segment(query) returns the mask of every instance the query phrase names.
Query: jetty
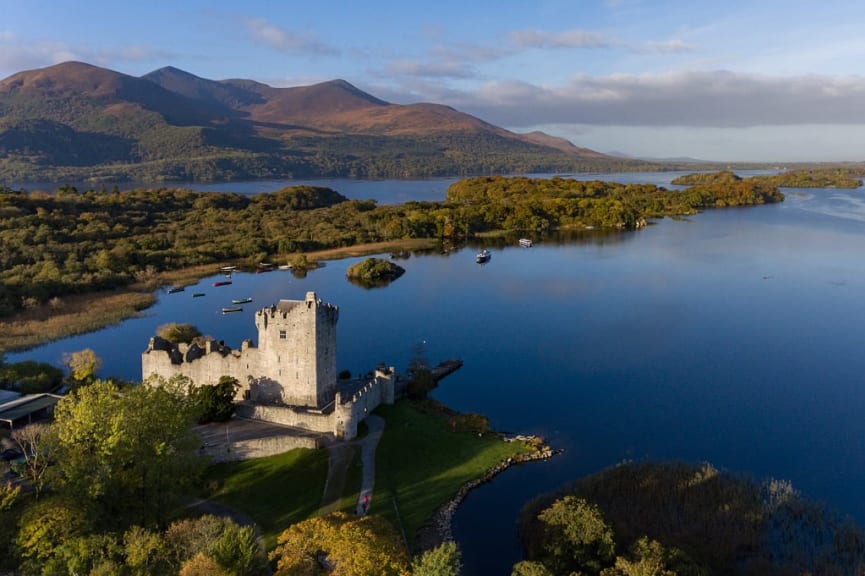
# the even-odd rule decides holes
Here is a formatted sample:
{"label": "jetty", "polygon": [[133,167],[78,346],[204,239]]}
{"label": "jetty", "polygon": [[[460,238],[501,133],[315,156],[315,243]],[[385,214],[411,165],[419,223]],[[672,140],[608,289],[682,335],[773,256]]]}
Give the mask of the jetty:
{"label": "jetty", "polygon": [[449,359],[441,362],[436,366],[430,370],[433,379],[437,382],[461,368],[463,364],[463,361],[459,359]]}

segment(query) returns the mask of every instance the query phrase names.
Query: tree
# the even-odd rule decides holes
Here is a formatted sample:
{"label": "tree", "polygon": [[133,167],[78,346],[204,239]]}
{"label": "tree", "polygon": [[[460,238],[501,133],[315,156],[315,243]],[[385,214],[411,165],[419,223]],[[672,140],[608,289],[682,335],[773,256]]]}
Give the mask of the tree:
{"label": "tree", "polygon": [[52,426],[52,456],[59,470],[58,489],[88,506],[94,520],[103,527],[116,528],[135,524],[146,526],[162,523],[167,513],[202,470],[203,461],[198,455],[199,439],[191,432],[192,414],[184,398],[171,393],[163,386],[137,386],[121,389],[109,382],[96,381],[92,385],[80,388],[62,399],[55,408],[55,422]]}
{"label": "tree", "polygon": [[44,499],[27,509],[22,516],[19,522],[20,527],[16,542],[22,561],[22,568],[25,573],[58,574],[67,573],[62,569],[65,564],[63,546],[70,543],[76,538],[82,536],[87,526],[87,521],[81,507],[65,499],[56,497],[48,499]]}
{"label": "tree", "polygon": [[88,383],[94,379],[97,371],[101,367],[102,361],[92,349],[87,348],[83,350],[64,355],[64,363],[69,369],[72,380],[77,384]]}
{"label": "tree", "polygon": [[542,563],[535,561],[521,561],[514,565],[512,569],[511,576],[554,576],[554,574]]}
{"label": "tree", "polygon": [[38,498],[44,488],[50,468],[51,463],[48,457],[48,449],[49,425],[42,423],[32,423],[26,426],[13,431],[12,438],[18,445],[23,455],[24,460],[23,467],[24,476],[34,490]]}
{"label": "tree", "polygon": [[216,561],[207,556],[202,553],[198,553],[192,558],[184,563],[179,573],[179,576],[232,576],[231,573],[222,568]]}
{"label": "tree", "polygon": [[293,525],[279,535],[277,547],[271,552],[270,559],[278,561],[275,576],[290,576],[313,575],[326,572],[333,576],[407,576],[410,572],[407,553],[398,535],[389,523],[377,516],[366,516],[354,519],[340,512],[323,517],[313,518]]}
{"label": "tree", "polygon": [[545,526],[544,553],[543,563],[556,573],[581,572],[596,573],[613,562],[615,546],[612,530],[605,521],[598,507],[581,498],[566,496],[555,502],[539,514],[538,518]]}
{"label": "tree", "polygon": [[216,385],[205,385],[192,389],[192,402],[197,414],[198,423],[217,422],[223,422],[229,420],[235,412],[234,398],[240,385],[236,378],[228,376],[222,376]]}
{"label": "tree", "polygon": [[229,518],[223,518],[212,515],[205,515],[195,519],[187,519],[174,522],[167,529],[164,537],[169,558],[175,570],[180,569],[186,570],[188,566],[207,565],[201,557],[206,559],[225,573],[235,576],[254,576],[262,573],[266,565],[266,558],[256,538],[252,527],[238,525]]}
{"label": "tree", "polygon": [[459,576],[462,570],[461,553],[455,542],[444,542],[435,548],[426,551],[412,562],[413,576]]}
{"label": "tree", "polygon": [[614,566],[603,570],[600,576],[677,576],[676,571],[670,569],[669,554],[660,543],[644,536],[631,547],[631,559],[620,557],[616,558]]}
{"label": "tree", "polygon": [[150,576],[160,574],[170,574],[176,572],[172,570],[167,557],[165,541],[159,532],[152,531],[133,525],[123,536],[123,551],[126,566],[133,576]]}
{"label": "tree", "polygon": [[212,555],[217,564],[234,576],[256,576],[264,571],[266,564],[266,558],[256,538],[254,530],[251,526],[239,526],[230,520],[225,523],[223,533],[213,545]]}
{"label": "tree", "polygon": [[201,337],[201,332],[194,325],[183,323],[169,323],[157,327],[157,335],[165,339],[174,344],[183,343],[190,343],[195,339]]}

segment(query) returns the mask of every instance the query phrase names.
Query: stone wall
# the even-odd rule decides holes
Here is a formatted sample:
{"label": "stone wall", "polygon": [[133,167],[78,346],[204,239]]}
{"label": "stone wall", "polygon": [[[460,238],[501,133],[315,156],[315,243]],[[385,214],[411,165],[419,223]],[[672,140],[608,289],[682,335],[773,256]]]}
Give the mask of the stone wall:
{"label": "stone wall", "polygon": [[210,456],[212,462],[223,462],[244,460],[252,458],[257,458],[279,454],[298,448],[306,448],[315,449],[320,447],[318,442],[315,438],[303,436],[293,436],[286,435],[275,437],[267,437],[237,441],[203,448],[203,454]]}
{"label": "stone wall", "polygon": [[334,433],[334,422],[333,413],[313,412],[302,409],[295,409],[287,406],[265,405],[249,403],[239,403],[236,412],[239,417],[246,418],[306,429],[314,432],[327,433]]}

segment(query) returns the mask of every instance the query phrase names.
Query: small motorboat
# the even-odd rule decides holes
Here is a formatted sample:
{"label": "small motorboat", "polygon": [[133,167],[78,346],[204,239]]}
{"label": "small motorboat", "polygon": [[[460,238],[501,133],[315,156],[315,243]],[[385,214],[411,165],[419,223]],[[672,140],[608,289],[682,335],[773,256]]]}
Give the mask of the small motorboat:
{"label": "small motorboat", "polygon": [[519,245],[522,247],[528,248],[532,247],[533,243],[531,239],[525,238],[521,238],[519,241]]}
{"label": "small motorboat", "polygon": [[219,287],[228,285],[232,285],[232,281],[228,280],[226,281],[218,281],[213,283],[214,288],[215,287]]}
{"label": "small motorboat", "polygon": [[232,299],[232,304],[238,305],[239,304],[251,303],[252,302],[252,298],[247,298],[243,299]]}
{"label": "small motorboat", "polygon": [[183,292],[186,289],[183,287],[170,287],[167,291],[168,294]]}
{"label": "small motorboat", "polygon": [[476,256],[476,263],[484,263],[488,262],[491,258],[491,253],[486,249],[482,249]]}
{"label": "small motorboat", "polygon": [[243,308],[239,306],[235,306],[237,307],[226,307],[222,308],[222,314],[227,314],[237,312],[242,312]]}
{"label": "small motorboat", "polygon": [[193,298],[196,298],[205,296],[205,293],[201,292],[195,292],[197,293],[193,293]]}

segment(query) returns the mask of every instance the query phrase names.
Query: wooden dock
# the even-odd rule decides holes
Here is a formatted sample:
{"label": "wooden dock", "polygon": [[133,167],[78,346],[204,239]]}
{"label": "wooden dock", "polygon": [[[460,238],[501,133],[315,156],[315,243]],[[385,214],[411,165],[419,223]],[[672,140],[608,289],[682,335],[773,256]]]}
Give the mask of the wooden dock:
{"label": "wooden dock", "polygon": [[463,361],[459,359],[449,359],[439,363],[439,364],[430,370],[433,379],[437,382],[461,368],[463,364]]}

